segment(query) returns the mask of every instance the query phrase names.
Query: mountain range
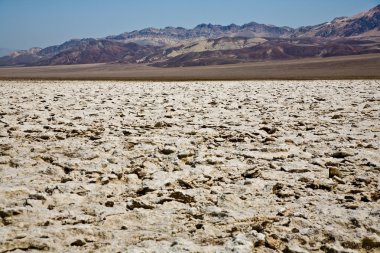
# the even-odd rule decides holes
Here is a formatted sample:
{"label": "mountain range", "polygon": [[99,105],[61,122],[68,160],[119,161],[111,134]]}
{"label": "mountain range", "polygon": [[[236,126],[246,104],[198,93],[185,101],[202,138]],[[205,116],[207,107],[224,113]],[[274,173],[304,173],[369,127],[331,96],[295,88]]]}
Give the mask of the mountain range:
{"label": "mountain range", "polygon": [[0,57],[8,55],[12,52],[16,51],[16,49],[4,48],[0,48]]}
{"label": "mountain range", "polygon": [[105,63],[143,64],[158,67],[173,67],[200,66],[274,60],[284,60],[317,57],[324,57],[380,53],[380,5],[370,10],[351,17],[339,17],[329,22],[312,26],[307,26],[298,28],[280,27],[252,22],[241,26],[233,24],[226,26],[207,24],[201,24],[192,29],[187,29],[180,27],[167,27],[162,29],[150,28],[97,39],[92,38],[71,40],[59,45],[43,48],[32,48],[28,50],[15,51],[5,56],[0,58],[0,66],[39,66]]}

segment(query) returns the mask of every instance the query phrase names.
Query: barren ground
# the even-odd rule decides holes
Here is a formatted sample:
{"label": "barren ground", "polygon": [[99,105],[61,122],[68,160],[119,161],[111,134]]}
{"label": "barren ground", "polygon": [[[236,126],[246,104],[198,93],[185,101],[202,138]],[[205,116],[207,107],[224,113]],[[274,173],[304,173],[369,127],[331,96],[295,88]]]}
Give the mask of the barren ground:
{"label": "barren ground", "polygon": [[380,54],[370,54],[366,55],[346,56],[337,57],[300,59],[296,60],[257,62],[236,64],[193,67],[161,68],[142,65],[120,64],[94,64],[72,65],[49,66],[39,67],[0,67],[0,80],[14,79],[53,80],[113,80],[168,81],[185,81],[208,80],[309,80],[319,79],[338,80],[344,79],[348,80],[357,79],[380,79]]}
{"label": "barren ground", "polygon": [[46,251],[55,252],[295,252],[380,252],[380,81],[257,81],[152,83],[148,82],[0,81],[0,252]]}

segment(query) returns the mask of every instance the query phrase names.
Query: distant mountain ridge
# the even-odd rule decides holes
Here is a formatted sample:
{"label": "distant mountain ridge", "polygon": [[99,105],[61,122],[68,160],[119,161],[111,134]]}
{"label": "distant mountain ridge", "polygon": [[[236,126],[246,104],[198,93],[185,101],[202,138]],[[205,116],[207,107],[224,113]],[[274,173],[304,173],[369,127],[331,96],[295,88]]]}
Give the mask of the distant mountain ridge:
{"label": "distant mountain ridge", "polygon": [[270,37],[283,38],[290,37],[293,33],[295,29],[288,27],[279,27],[252,22],[241,26],[233,24],[227,26],[207,24],[201,24],[192,29],[187,29],[180,27],[175,28],[173,27],[168,27],[161,29],[151,28],[147,28],[139,31],[135,31],[114,36],[109,36],[105,39],[127,42],[134,42],[138,44],[152,44],[164,46],[172,45],[181,41],[192,40],[211,39],[215,39],[223,37]]}
{"label": "distant mountain ridge", "polygon": [[317,37],[332,38],[341,37],[374,36],[380,36],[380,4],[374,8],[366,12],[360,13],[352,17],[342,17],[336,18],[330,22],[314,26],[302,27],[296,30],[294,36],[311,37]]}
{"label": "distant mountain ridge", "polygon": [[5,56],[15,51],[17,51],[16,49],[4,48],[0,48],[0,57]]}
{"label": "distant mountain ridge", "polygon": [[329,22],[317,25],[294,28],[260,24],[253,22],[242,25],[231,24],[227,26],[208,24],[201,24],[192,29],[186,29],[181,27],[151,28],[114,35],[99,39],[94,38],[70,40],[60,45],[16,51],[0,58],[0,66],[35,66],[104,63],[148,64],[153,66],[162,67],[195,66],[247,62],[254,61],[295,59],[309,57],[327,57],[332,56],[376,53],[380,53],[380,5],[370,10],[351,17],[339,17]]}

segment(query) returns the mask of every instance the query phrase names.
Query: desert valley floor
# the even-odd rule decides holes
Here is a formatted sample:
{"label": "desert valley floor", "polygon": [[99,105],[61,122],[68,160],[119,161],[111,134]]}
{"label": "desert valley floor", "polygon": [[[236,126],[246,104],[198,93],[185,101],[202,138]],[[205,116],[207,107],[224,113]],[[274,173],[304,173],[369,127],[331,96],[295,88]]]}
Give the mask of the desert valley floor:
{"label": "desert valley floor", "polygon": [[46,251],[51,252],[344,252],[380,252],[380,81],[365,80],[347,81],[307,81],[151,82],[77,81],[0,81],[0,252]]}

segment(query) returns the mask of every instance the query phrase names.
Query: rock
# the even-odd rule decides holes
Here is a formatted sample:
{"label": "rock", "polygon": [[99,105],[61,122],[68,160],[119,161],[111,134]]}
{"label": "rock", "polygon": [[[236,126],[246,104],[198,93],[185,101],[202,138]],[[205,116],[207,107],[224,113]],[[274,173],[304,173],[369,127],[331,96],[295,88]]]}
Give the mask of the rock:
{"label": "rock", "polygon": [[340,178],[343,178],[343,175],[341,171],[336,167],[329,167],[329,178],[332,178],[336,176]]}
{"label": "rock", "polygon": [[36,251],[52,251],[48,244],[35,239],[28,238],[24,238],[20,237],[21,238],[14,238],[17,240],[7,241],[4,243],[0,243],[0,249],[2,253],[9,252],[15,252]]}
{"label": "rock", "polygon": [[292,213],[291,211],[286,208],[281,208],[277,213],[278,216],[283,216],[287,217],[291,215]]}
{"label": "rock", "polygon": [[272,193],[276,195],[276,196],[280,198],[284,198],[291,197],[295,195],[293,190],[292,189],[288,189],[284,184],[280,183],[276,183],[273,187],[272,189]]}
{"label": "rock", "polygon": [[229,216],[229,215],[228,211],[224,210],[223,210],[220,208],[216,206],[210,206],[208,207],[207,207],[206,211],[210,216],[218,218],[225,218]]}
{"label": "rock", "polygon": [[107,177],[103,177],[101,180],[101,184],[104,185],[108,184],[110,182],[110,178],[106,176]]}
{"label": "rock", "polygon": [[105,204],[106,207],[113,207],[114,206],[114,202],[112,201],[107,201]]}
{"label": "rock", "polygon": [[12,158],[11,160],[10,158],[9,164],[12,168],[16,168],[21,167],[24,163],[25,162],[21,159],[17,158]]}
{"label": "rock", "polygon": [[[108,162],[111,164],[117,164],[118,163],[116,158],[112,157],[113,158],[108,158],[107,161]],[[91,160],[97,158],[98,158],[97,155],[92,156],[90,159],[87,160]]]}
{"label": "rock", "polygon": [[283,246],[282,248],[283,243],[279,240],[277,235],[269,235],[271,236],[266,236],[265,242],[265,246],[274,250],[281,251],[282,251]]}
{"label": "rock", "polygon": [[176,148],[172,146],[166,146],[158,151],[160,152],[160,153],[165,155],[169,155],[176,152]]}
{"label": "rock", "polygon": [[286,168],[282,167],[281,170],[284,171],[288,172],[289,173],[303,173],[310,172],[310,170],[306,168]]}
{"label": "rock", "polygon": [[267,137],[261,142],[266,143],[271,142],[275,142],[276,140],[276,138],[272,137]]}
{"label": "rock", "polygon": [[375,249],[379,249],[380,252],[380,237],[378,235],[374,234],[373,235],[363,238],[362,243],[362,248],[363,248],[367,250]]}
{"label": "rock", "polygon": [[136,191],[136,194],[139,196],[143,196],[151,192],[154,192],[155,190],[155,189],[148,187],[144,187],[139,189]]}
{"label": "rock", "polygon": [[204,225],[200,223],[201,224],[196,224],[196,229],[200,229],[204,228]]}
{"label": "rock", "polygon": [[264,245],[266,240],[266,236],[265,235],[261,233],[257,233],[256,236],[256,240],[257,240],[255,244],[255,247],[263,246]]}
{"label": "rock", "polygon": [[137,209],[135,208],[150,209],[154,209],[154,206],[150,205],[147,204],[141,201],[132,200],[126,205],[127,209],[132,210]]}
{"label": "rock", "polygon": [[212,165],[216,165],[223,164],[224,162],[222,158],[216,158],[212,157],[214,158],[209,158],[206,160],[207,164]]}
{"label": "rock", "polygon": [[139,178],[140,175],[132,173],[131,174],[127,174],[126,176],[126,180],[128,184],[135,185],[137,185],[141,183],[141,180]]}
{"label": "rock", "polygon": [[182,179],[178,179],[178,184],[182,187],[186,189],[193,189],[195,187],[192,183]]}
{"label": "rock", "polygon": [[277,195],[281,189],[282,190],[285,186],[285,185],[281,183],[277,183],[272,187],[272,191],[274,195],[275,194]]}
{"label": "rock", "polygon": [[353,183],[357,184],[364,183],[365,185],[369,185],[373,180],[373,178],[369,176],[362,176],[364,175],[355,177],[355,180],[354,178],[355,182]]}
{"label": "rock", "polygon": [[154,126],[156,128],[160,128],[171,127],[171,124],[170,124],[166,122],[160,121],[161,122],[157,122]]}
{"label": "rock", "polygon": [[3,218],[11,217],[13,216],[20,215],[23,211],[19,209],[7,208],[8,209],[3,209],[1,210],[0,208],[0,217]]}
{"label": "rock", "polygon": [[339,177],[338,176],[334,176],[333,179],[339,183],[341,184],[345,184],[345,181]]}
{"label": "rock", "polygon": [[12,208],[8,208],[4,209],[0,209],[0,217],[5,226],[11,224],[12,220],[13,217],[16,216],[21,215],[23,213],[23,209]]}
{"label": "rock", "polygon": [[331,253],[357,253],[357,250],[347,249],[338,244],[325,244],[327,245],[323,246],[323,251],[326,252]]}
{"label": "rock", "polygon": [[371,193],[371,200],[375,202],[377,202],[380,198],[380,191],[379,190]]}
{"label": "rock", "polygon": [[169,197],[173,198],[178,201],[184,203],[191,203],[195,202],[195,198],[192,196],[185,194],[181,192],[174,192],[170,194]]}
{"label": "rock", "polygon": [[184,159],[189,157],[194,156],[194,152],[190,151],[183,151],[181,152],[177,155],[178,159]]}
{"label": "rock", "polygon": [[277,130],[277,128],[265,126],[259,129],[262,130],[268,133],[269,134],[274,134]]}
{"label": "rock", "polygon": [[85,241],[81,239],[78,239],[76,240],[69,245],[74,246],[80,247],[85,245],[87,243]]}
{"label": "rock", "polygon": [[253,168],[249,169],[242,174],[243,177],[246,178],[254,178],[261,177],[262,173],[260,169],[256,168]]}
{"label": "rock", "polygon": [[329,191],[331,191],[337,186],[336,183],[332,182],[333,181],[319,180],[314,180],[313,182],[307,183],[306,188],[310,188],[315,190],[319,189]]}
{"label": "rock", "polygon": [[69,177],[62,177],[61,179],[61,183],[66,183],[72,181],[73,181],[73,179]]}
{"label": "rock", "polygon": [[305,250],[298,246],[299,245],[294,244],[291,244],[287,245],[284,251],[284,253],[307,253],[309,252]]}
{"label": "rock", "polygon": [[355,202],[353,203],[348,203],[343,205],[343,207],[345,207],[347,209],[356,210],[359,206],[359,204]]}
{"label": "rock", "polygon": [[252,251],[253,245],[252,240],[248,239],[246,235],[242,234],[237,234],[239,235],[234,236],[234,238],[226,243],[226,251],[229,252],[234,252],[251,253]]}
{"label": "rock", "polygon": [[0,151],[2,152],[12,150],[13,146],[11,144],[5,143],[0,143]]}
{"label": "rock", "polygon": [[336,151],[338,152],[334,152],[331,156],[335,158],[343,158],[351,156],[354,156],[354,154],[350,152],[346,151]]}
{"label": "rock", "polygon": [[330,118],[334,119],[338,119],[343,117],[343,115],[335,114],[337,115],[334,115]]}
{"label": "rock", "polygon": [[30,194],[29,197],[29,199],[38,200],[40,200],[45,201],[46,199],[47,198],[40,194]]}
{"label": "rock", "polygon": [[327,161],[325,164],[326,167],[334,167],[339,166],[339,162],[335,161]]}
{"label": "rock", "polygon": [[99,140],[102,139],[102,136],[96,135],[92,136],[90,136],[89,139],[93,141]]}
{"label": "rock", "polygon": [[128,136],[132,135],[132,132],[128,130],[126,130],[122,131],[122,132],[124,136]]}

